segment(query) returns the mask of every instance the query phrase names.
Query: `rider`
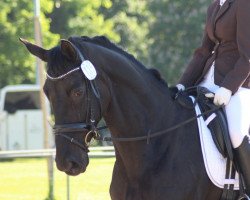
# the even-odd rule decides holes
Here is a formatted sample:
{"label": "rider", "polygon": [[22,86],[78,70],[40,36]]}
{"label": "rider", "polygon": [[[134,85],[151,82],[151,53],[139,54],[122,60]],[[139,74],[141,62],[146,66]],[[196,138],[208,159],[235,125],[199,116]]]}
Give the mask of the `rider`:
{"label": "rider", "polygon": [[247,194],[250,195],[250,142],[249,138],[250,118],[250,0],[216,0],[208,7],[205,30],[201,46],[195,51],[192,59],[188,65],[179,82],[177,88],[181,90],[194,85],[200,85],[206,87],[210,90],[215,93],[214,98],[214,104],[219,105],[225,105],[225,109],[228,121],[229,130],[231,141],[235,151],[235,156],[242,172]]}

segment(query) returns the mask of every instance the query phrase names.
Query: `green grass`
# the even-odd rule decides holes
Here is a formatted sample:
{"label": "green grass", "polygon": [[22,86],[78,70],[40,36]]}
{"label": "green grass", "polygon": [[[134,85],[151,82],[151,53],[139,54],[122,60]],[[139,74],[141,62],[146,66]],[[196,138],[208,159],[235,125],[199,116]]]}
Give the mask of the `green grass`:
{"label": "green grass", "polygon": [[[48,185],[47,164],[46,159],[38,159],[17,159],[10,161],[0,162],[0,200],[45,200],[48,195]],[[111,180],[114,158],[92,158],[86,172],[76,177],[70,177],[70,200],[109,200],[109,187]],[[67,176],[63,173],[54,168],[54,192],[56,200],[67,200]]]}

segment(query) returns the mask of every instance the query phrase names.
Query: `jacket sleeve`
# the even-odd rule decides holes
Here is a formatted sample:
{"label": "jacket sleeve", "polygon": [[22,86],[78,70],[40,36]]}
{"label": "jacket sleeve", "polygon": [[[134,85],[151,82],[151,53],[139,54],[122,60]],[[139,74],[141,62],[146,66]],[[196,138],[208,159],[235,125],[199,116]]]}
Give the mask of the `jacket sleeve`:
{"label": "jacket sleeve", "polygon": [[[185,87],[189,87],[194,85],[197,80],[201,75],[208,59],[211,55],[214,47],[215,45],[215,43],[211,40],[210,39],[207,34],[206,28],[205,28],[201,45],[200,47],[196,49],[193,55],[193,57],[186,68],[179,81],[179,83],[184,85]],[[207,14],[207,20],[210,13],[211,15],[211,5],[208,9]]]}
{"label": "jacket sleeve", "polygon": [[225,77],[221,85],[221,86],[226,88],[232,91],[233,94],[241,87],[250,74],[250,1],[248,0],[237,0],[238,5],[237,6],[236,17],[237,23],[236,38],[238,49],[240,56],[233,68]]}

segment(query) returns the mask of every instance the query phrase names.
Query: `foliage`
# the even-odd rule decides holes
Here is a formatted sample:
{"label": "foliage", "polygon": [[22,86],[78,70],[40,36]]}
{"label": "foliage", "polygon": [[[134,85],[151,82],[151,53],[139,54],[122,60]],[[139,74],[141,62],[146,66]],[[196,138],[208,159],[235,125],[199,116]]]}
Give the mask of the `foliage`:
{"label": "foliage", "polygon": [[144,41],[148,32],[149,19],[150,13],[146,10],[147,0],[140,0],[132,1],[126,0],[122,1],[118,0],[99,0],[95,1],[87,0],[54,0],[54,9],[52,13],[48,15],[52,20],[51,25],[51,31],[59,34],[63,37],[66,38],[71,35],[86,35],[90,36],[101,35],[106,35],[111,40],[126,49],[140,60],[144,61],[146,64],[148,56],[147,51],[148,43]]}
{"label": "foliage", "polygon": [[177,81],[181,73],[186,66],[188,62],[191,57],[193,50],[200,44],[205,20],[205,16],[208,5],[211,1],[205,0],[196,0],[182,1],[178,0],[174,1],[168,0],[150,0],[148,5],[149,10],[153,13],[154,17],[152,25],[148,37],[153,40],[152,44],[149,49],[151,61],[153,65],[158,67],[163,74],[167,77],[168,82],[173,83]]}
{"label": "foliage", "polygon": [[[99,12],[91,15],[104,15],[104,21],[113,22],[113,31],[119,36],[119,40],[115,40],[110,34],[107,35],[110,39],[116,42],[126,50],[134,55],[137,59],[141,61],[147,66],[152,66],[159,69],[169,82],[173,84],[177,80],[190,58],[194,49],[199,45],[202,35],[202,30],[204,25],[206,9],[210,2],[207,0],[192,0],[185,2],[178,0],[177,1],[163,0],[152,1],[140,0],[131,1],[127,0],[122,1],[118,0],[110,0],[108,6],[105,6],[99,3]],[[98,23],[93,20],[81,26],[80,19],[72,26],[69,19],[68,28],[70,34],[74,33],[78,35],[81,30],[86,30],[87,35],[94,33],[96,35],[100,33],[99,31],[89,31],[90,27],[98,27]],[[85,19],[82,13],[81,20]],[[73,13],[68,10],[66,13]],[[67,6],[72,6],[72,1],[71,3]],[[81,4],[77,3],[80,8]],[[72,32],[72,28],[74,28],[74,32]]]}
{"label": "foliage", "polygon": [[[185,1],[177,0],[173,1],[167,0],[104,0],[40,0],[41,4],[41,17],[43,41],[46,48],[54,46],[58,41],[59,35],[63,38],[67,38],[72,35],[85,35],[89,36],[102,35],[106,35],[109,39],[118,44],[141,61],[147,66],[152,66],[159,69],[170,84],[172,84],[176,82],[192,55],[193,50],[200,44],[205,18],[206,9],[211,0],[193,0]],[[0,74],[0,88],[7,84],[30,83],[34,83],[35,75],[35,70],[34,59],[27,52],[18,40],[18,37],[23,37],[32,41],[34,37],[34,26],[33,1],[29,0],[2,0],[0,6],[1,11],[0,16],[0,63],[1,67]]]}
{"label": "foliage", "polygon": [[[18,37],[24,37],[32,41],[32,38],[34,38],[33,1],[27,0],[2,0],[0,6],[0,30],[1,28],[0,37],[0,64],[1,68],[0,73],[0,88],[8,84],[29,83],[34,83],[35,79],[35,71],[34,58],[28,55],[24,48],[19,41]],[[49,32],[49,21],[43,13],[48,13],[52,11],[52,7],[53,5],[50,0],[43,0],[41,4],[42,11],[41,16],[41,22],[43,30],[44,42],[45,45],[53,43],[58,37],[58,36]]]}
{"label": "foliage", "polygon": [[149,60],[148,59],[148,52],[147,50],[150,45],[150,38],[146,38],[148,33],[150,24],[151,14],[147,9],[147,0],[133,0],[135,1],[126,0],[122,1],[118,0],[112,0],[112,6],[107,9],[101,9],[100,12],[104,13],[106,19],[112,19],[114,23],[114,31],[120,35],[121,39],[118,44],[128,51],[128,52],[133,54],[137,59],[141,61],[147,65]]}
{"label": "foliage", "polygon": [[96,1],[88,0],[54,0],[54,9],[52,13],[48,15],[51,19],[51,30],[52,32],[60,34],[62,38],[67,38],[72,35],[85,35],[89,36],[102,35],[106,35],[114,41],[119,41],[120,39],[119,35],[113,31],[114,27],[114,22],[110,19],[105,19],[103,14],[98,11],[100,7],[107,8],[111,8],[112,4],[110,0],[94,0]]}

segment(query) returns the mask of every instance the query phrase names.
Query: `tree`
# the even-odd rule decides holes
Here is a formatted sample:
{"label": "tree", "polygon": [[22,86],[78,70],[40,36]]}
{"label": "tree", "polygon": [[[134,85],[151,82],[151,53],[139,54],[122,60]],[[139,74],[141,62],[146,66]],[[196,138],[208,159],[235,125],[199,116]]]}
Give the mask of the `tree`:
{"label": "tree", "polygon": [[177,0],[173,1],[169,0],[151,0],[148,5],[149,10],[153,13],[154,17],[152,25],[148,37],[152,39],[152,44],[149,49],[149,53],[151,56],[151,61],[152,65],[157,66],[167,79],[168,82],[172,84],[176,82],[179,78],[182,72],[190,59],[194,49],[200,45],[202,35],[204,26],[206,10],[210,1],[206,0],[193,0],[185,1]]}
{"label": "tree", "polygon": [[[206,8],[211,1],[205,0],[190,0],[184,2],[180,0],[171,1],[169,0],[122,0],[57,0],[41,0],[41,19],[43,31],[43,39],[45,48],[49,48],[55,45],[59,39],[59,35],[63,38],[67,38],[72,35],[85,35],[89,36],[104,35],[114,42],[118,44],[141,61],[147,66],[152,66],[158,68],[171,84],[176,82],[190,58],[195,47],[199,45],[202,35],[202,31],[205,19]],[[0,16],[0,63],[1,67],[0,74],[1,78],[0,83],[0,88],[7,84],[28,83],[33,83],[35,78],[34,58],[28,55],[18,40],[18,37],[23,37],[32,41],[34,37],[33,10],[33,1],[27,0],[2,0],[0,6],[1,11]]]}
{"label": "tree", "polygon": [[[32,41],[34,41],[33,1],[27,0],[2,0],[0,6],[1,13],[0,14],[0,68],[1,66],[0,75],[0,88],[6,85],[10,84],[31,83],[35,83],[35,65],[34,58],[30,56],[19,41],[18,37],[23,37]],[[45,17],[43,13],[47,13],[51,12],[53,5],[51,0],[43,0],[41,3],[41,10],[42,8],[41,18],[43,37],[45,46],[53,44],[58,40],[58,36],[49,32],[49,21]]]}
{"label": "tree", "polygon": [[61,35],[61,37],[66,38],[73,35],[88,35],[86,36],[106,35],[114,41],[118,42],[120,39],[119,35],[113,31],[114,27],[114,22],[110,19],[105,19],[102,13],[99,12],[100,7],[107,8],[111,8],[112,4],[110,0],[94,0],[96,1],[88,0],[54,0],[54,9],[52,13],[47,16],[51,18],[51,29],[50,29],[53,33],[57,33]]}
{"label": "tree", "polygon": [[147,38],[148,33],[150,24],[151,13],[147,9],[147,2],[149,1],[143,0],[133,0],[135,1],[127,0],[122,1],[118,0],[112,0],[112,5],[109,9],[103,8],[99,10],[104,14],[106,19],[111,19],[114,23],[114,31],[120,35],[120,40],[118,44],[128,51],[130,53],[134,55],[135,57],[146,65],[148,65],[149,62],[147,49],[150,44],[150,38]]}
{"label": "tree", "polygon": [[54,11],[48,16],[52,19],[51,24],[51,31],[59,34],[63,37],[66,38],[72,35],[85,35],[89,36],[104,35],[108,37],[112,41],[116,43],[134,55],[146,64],[148,59],[147,48],[149,40],[145,40],[148,33],[148,21],[150,14],[147,10],[147,0],[138,0],[134,1],[126,0],[122,1],[118,0],[98,0],[94,1],[90,0],[54,0]]}

